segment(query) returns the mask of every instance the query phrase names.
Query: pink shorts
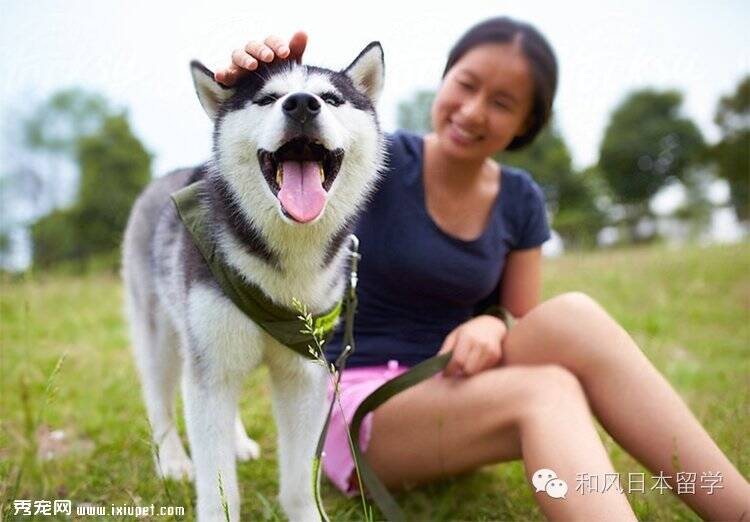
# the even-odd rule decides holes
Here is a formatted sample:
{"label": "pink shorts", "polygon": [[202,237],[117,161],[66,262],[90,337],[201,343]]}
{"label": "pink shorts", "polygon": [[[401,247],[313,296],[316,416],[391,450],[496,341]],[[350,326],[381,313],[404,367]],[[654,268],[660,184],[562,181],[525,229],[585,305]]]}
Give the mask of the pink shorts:
{"label": "pink shorts", "polygon": [[[336,402],[333,410],[324,447],[322,462],[324,472],[337,488],[350,497],[359,493],[355,471],[355,467],[347,436],[347,428],[361,402],[376,389],[386,382],[406,372],[410,367],[399,365],[398,361],[392,360],[386,365],[359,367],[344,370],[339,387],[341,408]],[[368,413],[364,418],[360,428],[359,444],[362,452],[366,451],[370,440],[372,427],[372,413]],[[333,395],[333,385],[329,383],[327,400],[329,405]]]}

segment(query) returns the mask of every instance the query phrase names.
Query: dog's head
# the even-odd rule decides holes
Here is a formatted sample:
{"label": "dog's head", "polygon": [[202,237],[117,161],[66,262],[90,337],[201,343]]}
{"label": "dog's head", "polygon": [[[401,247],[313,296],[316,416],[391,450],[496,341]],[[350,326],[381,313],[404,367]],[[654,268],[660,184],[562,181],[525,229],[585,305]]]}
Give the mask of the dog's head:
{"label": "dog's head", "polygon": [[379,43],[373,42],[366,47],[348,67],[338,72],[317,67],[300,65],[290,61],[265,64],[241,80],[235,87],[227,88],[215,81],[213,73],[198,62],[191,62],[193,79],[201,104],[214,123],[214,159],[219,175],[223,176],[254,221],[265,221],[269,214],[291,225],[320,221],[325,214],[339,222],[352,216],[374,184],[382,157],[382,140],[374,107],[383,85],[384,75],[383,51]]}

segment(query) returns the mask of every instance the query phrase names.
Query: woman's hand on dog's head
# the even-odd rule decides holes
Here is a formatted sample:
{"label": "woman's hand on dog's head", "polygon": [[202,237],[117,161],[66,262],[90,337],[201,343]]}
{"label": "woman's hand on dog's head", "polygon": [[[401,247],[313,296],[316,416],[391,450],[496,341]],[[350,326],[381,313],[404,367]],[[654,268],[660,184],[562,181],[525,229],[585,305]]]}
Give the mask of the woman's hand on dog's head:
{"label": "woman's hand on dog's head", "polygon": [[214,74],[215,80],[227,86],[233,85],[241,78],[258,67],[259,62],[271,62],[275,60],[285,60],[292,59],[300,63],[307,44],[307,34],[302,31],[297,31],[288,42],[279,36],[269,35],[263,42],[251,40],[242,48],[235,49],[231,54],[232,63],[226,68],[217,70]]}

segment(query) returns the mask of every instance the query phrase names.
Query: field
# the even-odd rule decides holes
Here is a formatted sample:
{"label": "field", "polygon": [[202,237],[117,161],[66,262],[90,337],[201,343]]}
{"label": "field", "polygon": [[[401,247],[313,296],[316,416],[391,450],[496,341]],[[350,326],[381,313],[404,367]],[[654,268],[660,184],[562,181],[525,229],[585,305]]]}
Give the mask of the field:
{"label": "field", "polygon": [[[1,520],[13,518],[13,499],[64,500],[96,506],[148,505],[185,507],[186,516],[154,516],[153,520],[192,519],[194,499],[191,484],[157,480],[154,471],[148,425],[121,312],[121,283],[114,274],[98,273],[83,276],[37,273],[3,277],[0,299],[0,477]],[[750,473],[750,248],[747,242],[739,245],[672,249],[662,246],[569,255],[545,262],[545,297],[571,290],[584,291],[600,302],[634,337],[651,361],[667,378],[744,476]],[[472,474],[414,490],[397,497],[411,520],[525,520],[543,518],[534,501],[520,461],[488,467]],[[277,480],[275,441],[266,372],[260,369],[248,379],[240,406],[249,434],[263,447],[261,460],[238,464],[244,521],[284,519],[276,500]],[[699,520],[677,498],[653,492],[630,494],[631,502],[640,520]],[[360,499],[346,499],[325,483],[322,496],[332,520],[360,520],[362,515]],[[646,472],[600,429],[619,473]],[[128,516],[107,518],[130,520]]]}

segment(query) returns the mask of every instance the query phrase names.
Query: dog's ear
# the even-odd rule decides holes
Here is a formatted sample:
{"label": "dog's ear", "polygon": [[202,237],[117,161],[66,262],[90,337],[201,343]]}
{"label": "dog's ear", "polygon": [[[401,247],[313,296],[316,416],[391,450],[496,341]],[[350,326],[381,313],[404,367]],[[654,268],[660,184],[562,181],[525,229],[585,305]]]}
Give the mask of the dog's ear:
{"label": "dog's ear", "polygon": [[190,64],[192,77],[197,95],[202,106],[212,121],[215,121],[220,105],[232,96],[234,89],[226,87],[221,84],[214,79],[214,73],[197,60],[193,60]]}
{"label": "dog's ear", "polygon": [[384,82],[384,56],[382,48],[379,42],[375,41],[368,44],[360,54],[355,59],[343,72],[349,76],[355,87],[370,98],[374,104],[377,100],[382,90]]}

